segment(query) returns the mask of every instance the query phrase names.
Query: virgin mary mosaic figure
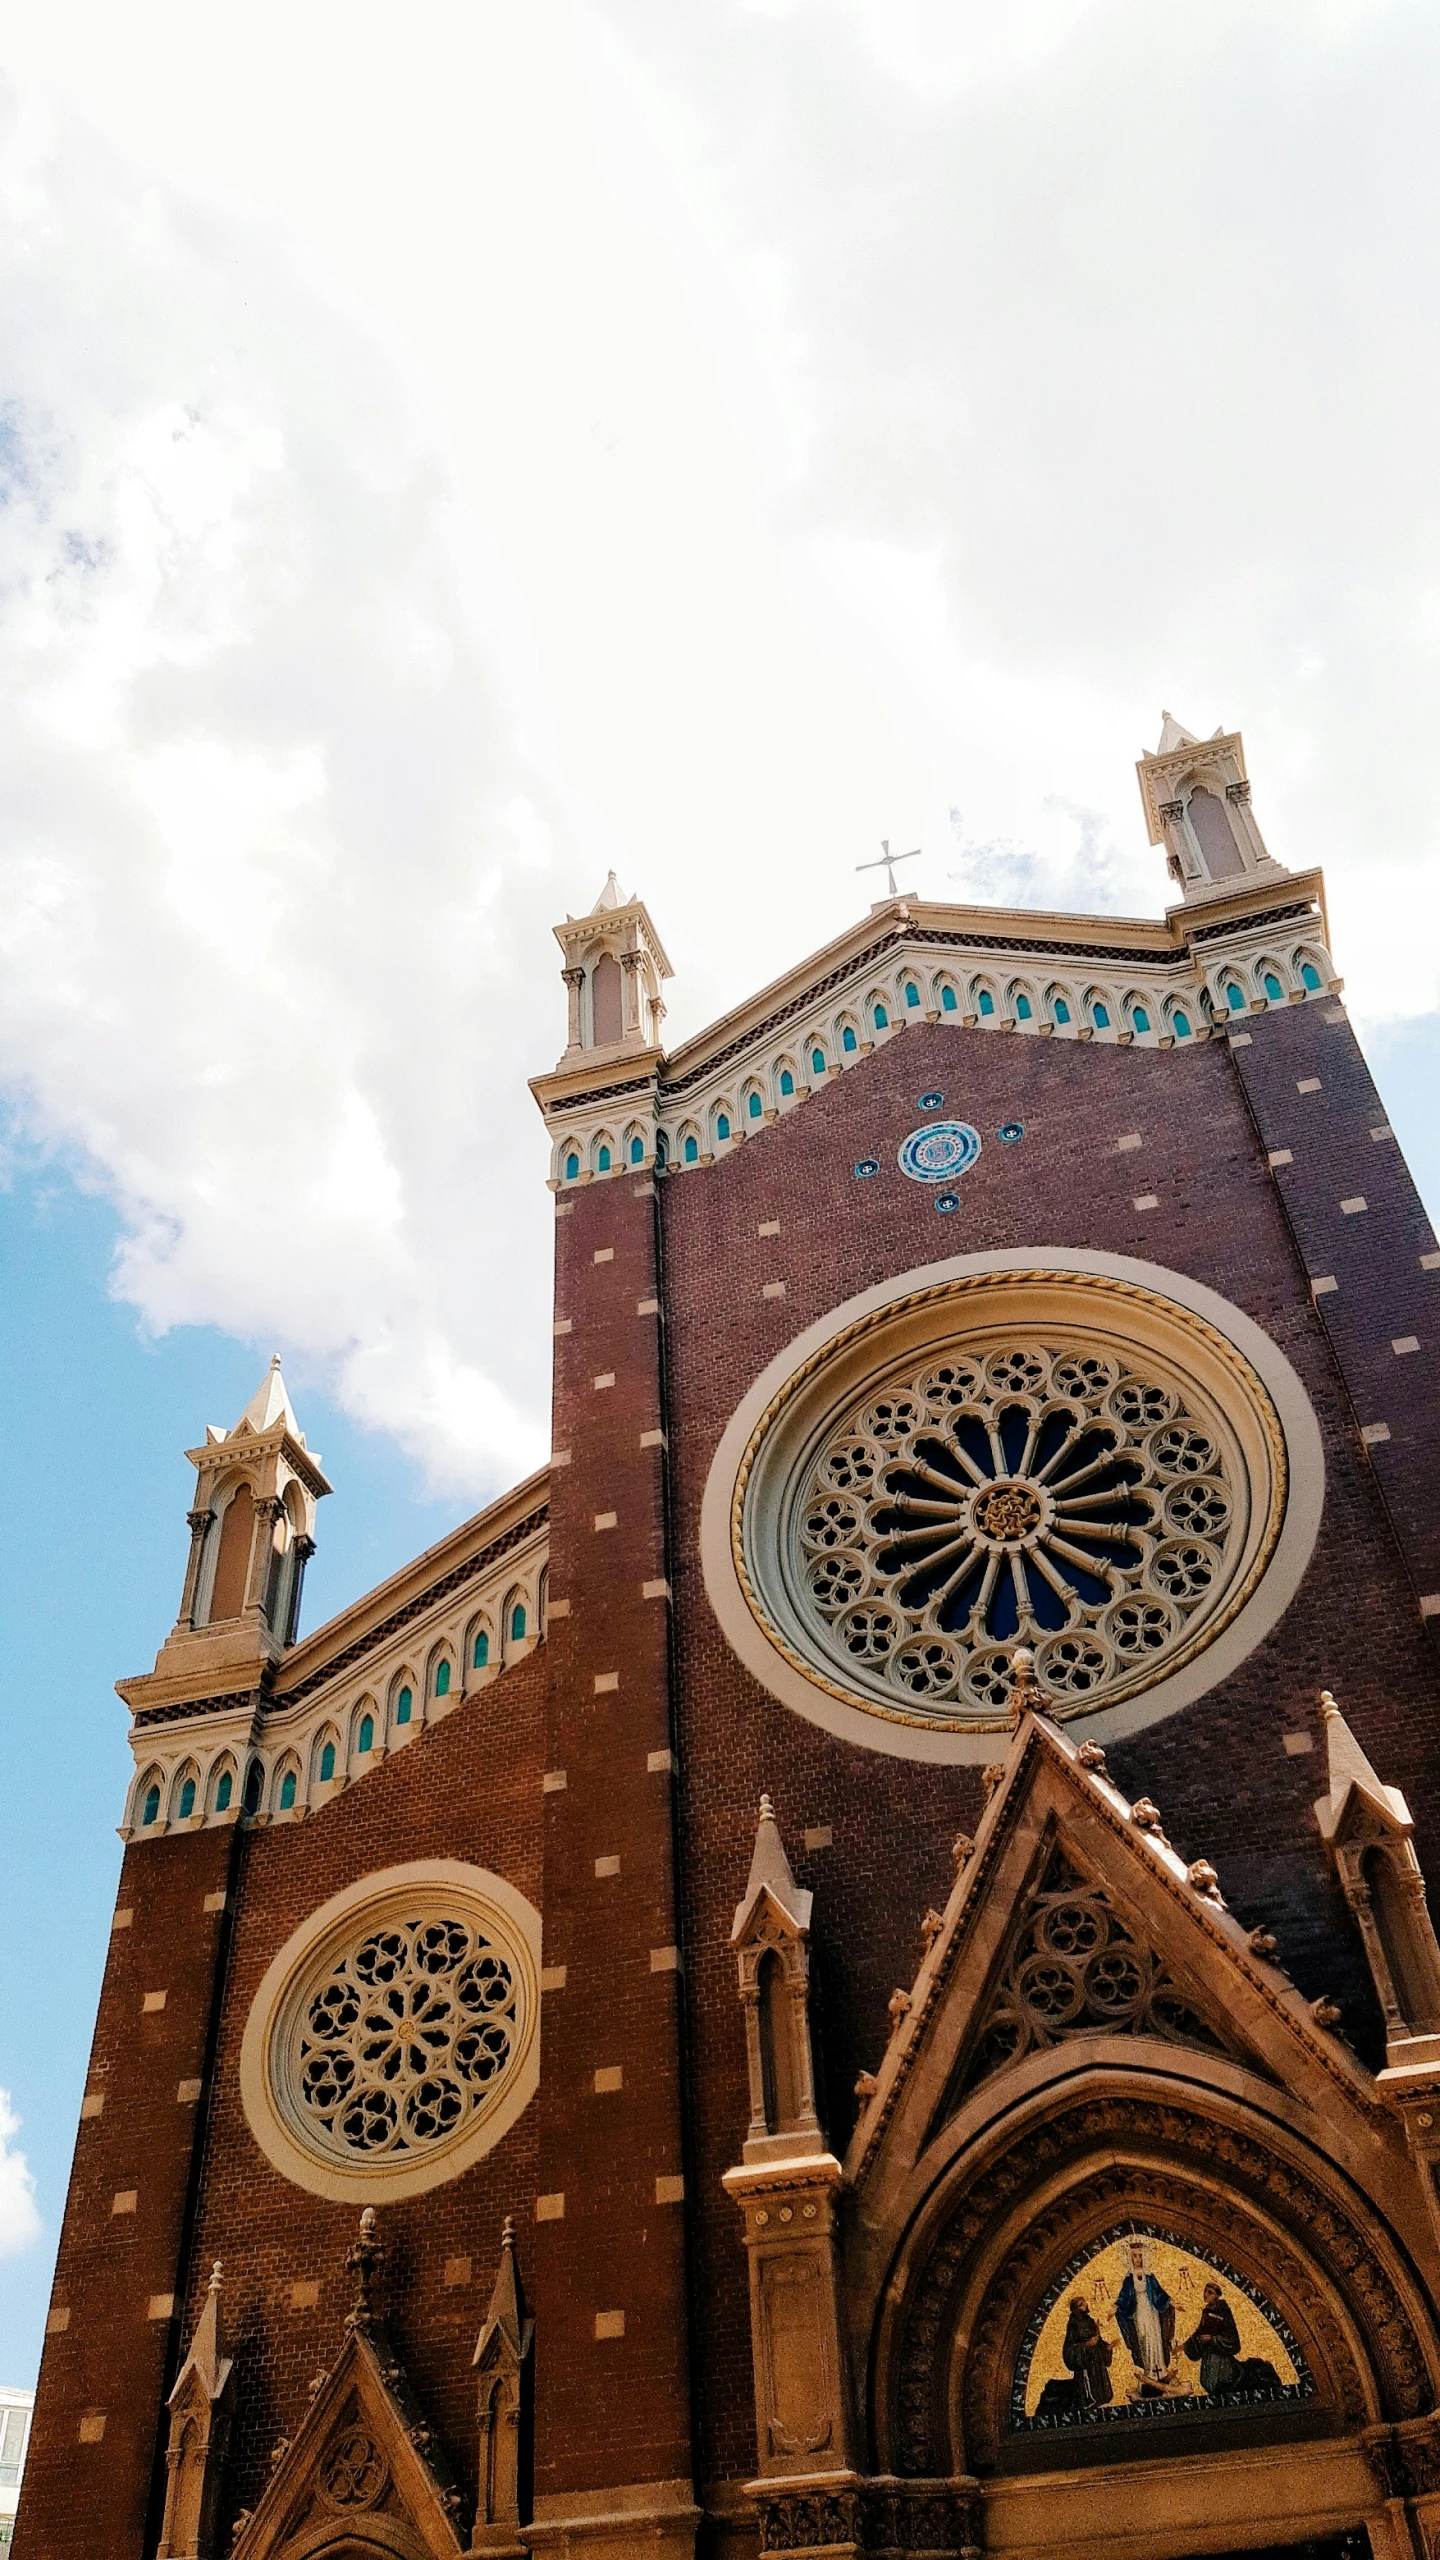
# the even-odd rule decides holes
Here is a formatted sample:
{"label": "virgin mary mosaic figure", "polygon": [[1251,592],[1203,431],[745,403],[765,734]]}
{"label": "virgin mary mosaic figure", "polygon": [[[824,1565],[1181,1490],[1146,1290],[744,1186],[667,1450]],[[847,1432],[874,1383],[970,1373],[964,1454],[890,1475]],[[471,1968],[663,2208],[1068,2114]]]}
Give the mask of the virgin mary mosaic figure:
{"label": "virgin mary mosaic figure", "polygon": [[1138,2374],[1140,2396],[1148,2397],[1165,2391],[1170,2379],[1176,2320],[1175,2303],[1152,2269],[1149,2245],[1141,2239],[1132,2239],[1128,2248],[1129,2266],[1115,2300],[1115,2321]]}

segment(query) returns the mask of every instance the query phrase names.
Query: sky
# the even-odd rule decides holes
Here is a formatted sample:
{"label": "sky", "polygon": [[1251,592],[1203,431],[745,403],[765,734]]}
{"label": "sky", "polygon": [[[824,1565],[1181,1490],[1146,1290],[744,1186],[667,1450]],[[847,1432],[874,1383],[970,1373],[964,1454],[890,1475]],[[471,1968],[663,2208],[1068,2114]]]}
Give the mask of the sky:
{"label": "sky", "polygon": [[1347,998],[1423,1187],[1440,1201],[1440,824],[1432,737],[1440,629],[1439,15],[1413,0],[760,0],[485,0],[252,2],[242,15],[161,0],[0,0],[0,1219],[8,1358],[0,1920],[0,2381],[32,2374],[115,1875],[125,1724],[110,1683],[147,1662],[171,1622],[183,1559],[184,1445],[238,1412],[276,1346],[331,1474],[309,1624],[536,1463],[546,1447],[550,1217],[543,1132],[524,1084],[564,1043],[555,920],[590,906],[609,867],[648,899],[675,966],[668,1034],[680,1039],[854,919],[880,838],[920,847],[919,894],[1156,914],[1167,891],[1132,773],[1167,707],[1192,729],[1242,728],[1260,827],[1280,861],[1323,864]]}

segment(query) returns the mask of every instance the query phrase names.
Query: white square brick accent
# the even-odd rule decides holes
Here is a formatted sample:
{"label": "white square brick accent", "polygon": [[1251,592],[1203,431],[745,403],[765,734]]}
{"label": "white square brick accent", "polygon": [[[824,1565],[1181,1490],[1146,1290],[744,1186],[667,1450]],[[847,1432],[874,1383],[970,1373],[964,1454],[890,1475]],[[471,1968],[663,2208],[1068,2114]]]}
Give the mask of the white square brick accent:
{"label": "white square brick accent", "polygon": [[222,1889],[205,1895],[202,1908],[206,1914],[214,1914],[223,1912],[227,1909],[228,1897]]}
{"label": "white square brick accent", "polygon": [[597,2068],[594,2073],[593,2082],[595,2094],[609,2094],[619,2091],[623,2086],[623,2066],[609,2066]]}
{"label": "white square brick accent", "polygon": [[778,1235],[781,1230],[779,1219],[758,1222],[757,1235],[762,1238]]}
{"label": "white square brick accent", "polygon": [[1429,1271],[1440,1269],[1440,1252],[1431,1252],[1420,1255],[1420,1268]]}
{"label": "white square brick accent", "polygon": [[143,1996],[142,2012],[146,2014],[157,2013],[165,2008],[168,1993],[164,1989],[145,1992]]}
{"label": "white square brick accent", "polygon": [[1282,1748],[1287,1756],[1305,1756],[1313,1751],[1313,1737],[1307,1732],[1292,1732],[1282,1735]]}
{"label": "white square brick accent", "polygon": [[1422,1618],[1440,1617],[1440,1593],[1421,1596],[1420,1607]]}
{"label": "white square brick accent", "polygon": [[1334,1275],[1325,1275],[1311,1279],[1312,1296],[1318,1297],[1336,1292],[1338,1288],[1338,1281]]}
{"label": "white square brick accent", "polygon": [[1361,1434],[1362,1442],[1368,1446],[1378,1445],[1389,1441],[1391,1436],[1390,1427],[1387,1423],[1381,1422],[1363,1426]]}
{"label": "white square brick accent", "polygon": [[1286,1148],[1269,1151],[1267,1159],[1270,1168],[1278,1168],[1293,1163],[1293,1152]]}
{"label": "white square brick accent", "polygon": [[567,1773],[563,1770],[552,1770],[544,1773],[542,1777],[542,1793],[554,1793],[566,1790],[568,1783]]}
{"label": "white square brick accent", "polygon": [[1149,1193],[1134,1197],[1132,1205],[1137,1212],[1144,1212],[1157,1209],[1159,1205],[1158,1195]]}
{"label": "white square brick accent", "polygon": [[1418,1352],[1420,1345],[1417,1337],[1411,1335],[1392,1339],[1392,1352],[1399,1357]]}
{"label": "white square brick accent", "polygon": [[786,1294],[786,1283],[782,1280],[772,1280],[762,1285],[762,1297],[766,1299],[784,1298]]}
{"label": "white square brick accent", "polygon": [[621,2309],[596,2312],[594,2323],[594,2334],[597,2341],[622,2338],[625,2333],[625,2312]]}
{"label": "white square brick accent", "polygon": [[82,2121],[92,2120],[99,2117],[103,2112],[105,2104],[105,2093],[87,2094],[82,2099],[80,2114]]}
{"label": "white square brick accent", "polygon": [[645,1431],[640,1435],[639,1446],[643,1449],[657,1447],[668,1449],[668,1441],[664,1432],[658,1428]]}
{"label": "white square brick accent", "polygon": [[684,2202],[685,2185],[683,2175],[657,2175],[655,2182],[655,2200],[658,2205]]}
{"label": "white square brick accent", "polygon": [[174,2293],[160,2293],[149,2296],[146,2315],[148,2320],[167,2320],[174,2314]]}
{"label": "white square brick accent", "polygon": [[1142,1144],[1142,1132],[1132,1132],[1121,1136],[1116,1142],[1116,1152],[1124,1152],[1138,1150]]}
{"label": "white square brick accent", "polygon": [[614,1247],[595,1248],[592,1257],[593,1263],[597,1265],[614,1261]]}
{"label": "white square brick accent", "polygon": [[833,1846],[833,1827],[829,1824],[813,1826],[803,1833],[803,1843],[807,1852],[815,1852],[827,1849]]}
{"label": "white square brick accent", "polygon": [[542,1968],[540,1979],[542,1992],[558,1991],[565,1987],[567,1978],[567,1967],[563,1965]]}
{"label": "white square brick accent", "polygon": [[288,2299],[290,2308],[300,2310],[318,2308],[320,2288],[317,2280],[295,2280],[289,2287]]}
{"label": "white square brick accent", "polygon": [[47,2335],[63,2334],[70,2326],[71,2314],[69,2307],[57,2307],[50,2310],[46,2319],[45,2330]]}
{"label": "white square brick accent", "polygon": [[1233,1032],[1229,1035],[1229,1045],[1234,1049],[1253,1044],[1252,1035],[1244,1032]]}
{"label": "white square brick accent", "polygon": [[536,2221],[555,2221],[565,2218],[565,2195],[562,2190],[536,2196]]}
{"label": "white square brick accent", "polygon": [[1393,1129],[1387,1124],[1370,1128],[1370,1136],[1372,1140],[1377,1142],[1387,1140],[1393,1137]]}
{"label": "white square brick accent", "polygon": [[663,1599],[668,1600],[671,1595],[668,1579],[656,1579],[642,1583],[642,1599],[646,1600]]}
{"label": "white square brick accent", "polygon": [[116,1910],[111,1923],[112,1933],[132,1927],[134,1918],[133,1908],[125,1908]]}
{"label": "white square brick accent", "polygon": [[444,2282],[447,2288],[466,2286],[472,2281],[473,2265],[470,2256],[457,2256],[446,2259],[444,2271]]}
{"label": "white square brick accent", "polygon": [[569,1335],[573,1328],[573,1319],[556,1319],[553,1325],[553,1333],[556,1338]]}
{"label": "white square brick accent", "polygon": [[1368,1203],[1364,1195],[1356,1195],[1339,1202],[1341,1213],[1347,1216],[1363,1213],[1367,1210]]}
{"label": "white square brick accent", "polygon": [[1301,1094],[1306,1094],[1320,1090],[1322,1081],[1319,1077],[1310,1077],[1297,1081],[1296,1091]]}
{"label": "white square brick accent", "polygon": [[660,1311],[659,1300],[653,1297],[637,1300],[637,1315],[642,1316],[657,1315]]}
{"label": "white square brick accent", "polygon": [[608,1878],[616,1876],[620,1873],[620,1859],[618,1855],[606,1855],[597,1858],[594,1862],[594,1872],[597,1878]]}
{"label": "white square brick accent", "polygon": [[81,2443],[98,2443],[103,2440],[106,2424],[106,2413],[101,2411],[87,2411],[79,2421],[78,2438]]}
{"label": "white square brick accent", "polygon": [[198,2102],[203,2092],[203,2080],[199,2078],[183,2079],[177,2086],[177,2104],[193,2104]]}
{"label": "white square brick accent", "polygon": [[666,1748],[648,1753],[646,1762],[647,1774],[668,1773],[673,1766],[672,1752]]}
{"label": "white square brick accent", "polygon": [[571,1613],[571,1601],[567,1598],[547,1598],[546,1605],[547,1618],[561,1619],[568,1618]]}
{"label": "white square brick accent", "polygon": [[111,2207],[112,2216],[130,2215],[136,2213],[138,2201],[138,2190],[121,2190],[115,2193]]}
{"label": "white square brick accent", "polygon": [[618,1525],[618,1514],[613,1511],[599,1513],[594,1515],[594,1528],[597,1532],[612,1529]]}
{"label": "white square brick accent", "polygon": [[619,1683],[619,1673],[614,1671],[594,1675],[593,1692],[598,1695],[618,1691]]}
{"label": "white square brick accent", "polygon": [[593,1386],[596,1391],[604,1390],[613,1388],[615,1384],[615,1372],[606,1372],[595,1376],[593,1380]]}
{"label": "white square brick accent", "polygon": [[568,1466],[572,1463],[572,1452],[567,1449],[552,1451],[550,1459],[550,1463],[553,1468]]}
{"label": "white square brick accent", "polygon": [[1323,1016],[1324,1021],[1329,1025],[1339,1025],[1347,1019],[1344,1007],[1338,1003],[1325,1008]]}
{"label": "white square brick accent", "polygon": [[674,1946],[651,1948],[649,1955],[649,1969],[651,1973],[675,1972],[681,1970],[679,1949]]}

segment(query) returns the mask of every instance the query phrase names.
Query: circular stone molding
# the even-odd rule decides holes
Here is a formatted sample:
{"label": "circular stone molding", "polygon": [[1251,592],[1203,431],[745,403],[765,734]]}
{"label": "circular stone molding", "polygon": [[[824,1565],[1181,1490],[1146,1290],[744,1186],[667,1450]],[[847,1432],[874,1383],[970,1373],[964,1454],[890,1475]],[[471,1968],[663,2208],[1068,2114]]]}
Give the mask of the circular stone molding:
{"label": "circular stone molding", "polygon": [[950,1762],[986,1760],[1008,1722],[1009,1656],[1017,1641],[1032,1644],[1049,1714],[1103,1740],[1137,1731],[1190,1703],[1236,1667],[1289,1605],[1314,1545],[1325,1487],[1320,1429],[1300,1381],[1270,1338],[1236,1307],[1180,1274],[1124,1257],[1044,1251],[959,1257],[910,1272],[837,1308],[771,1363],[732,1417],[709,1474],[702,1515],[702,1560],[710,1598],[734,1651],[781,1702],[843,1738],[902,1757]]}
{"label": "circular stone molding", "polygon": [[535,2092],[539,2070],[539,1913],[512,1886],[490,1872],[453,1861],[421,1861],[376,1872],[322,1905],[292,1935],[269,1966],[251,2008],[242,2044],[240,2093],[251,2132],[270,2163],[296,2185],[332,2199],[375,2202],[415,2195],[456,2177],[499,2142]]}

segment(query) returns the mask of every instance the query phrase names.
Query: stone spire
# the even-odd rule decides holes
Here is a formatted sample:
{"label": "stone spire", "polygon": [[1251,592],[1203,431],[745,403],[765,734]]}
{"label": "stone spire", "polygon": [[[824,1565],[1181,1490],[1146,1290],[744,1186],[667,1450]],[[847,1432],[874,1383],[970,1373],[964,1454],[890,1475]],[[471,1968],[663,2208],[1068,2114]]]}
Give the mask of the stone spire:
{"label": "stone spire", "polygon": [[1380,1780],[1330,1692],[1323,1691],[1319,1701],[1325,1725],[1328,1792],[1314,1808],[1323,1836],[1335,1839],[1353,1795],[1357,1792],[1386,1826],[1398,1825],[1408,1834],[1412,1820],[1403,1793]]}
{"label": "stone spire", "polygon": [[507,2216],[503,2225],[500,2257],[487,2314],[479,2335],[472,2363],[478,2367],[485,2361],[493,2342],[501,2342],[518,2365],[528,2354],[535,2324],[526,2314],[517,2261],[514,2218]]}
{"label": "stone spire", "polygon": [[808,1930],[813,1899],[812,1893],[797,1886],[784,1847],[770,1796],[762,1793],[754,1849],[745,1894],[736,1910],[732,1933],[732,1945],[746,1930],[763,1895],[768,1893],[786,1918],[800,1933]]}
{"label": "stone spire", "polygon": [[172,2408],[196,2386],[208,2401],[217,2403],[225,2389],[234,2361],[223,2353],[220,2324],[221,2261],[213,2263],[206,2299],[187,2354],[168,2401]]}

